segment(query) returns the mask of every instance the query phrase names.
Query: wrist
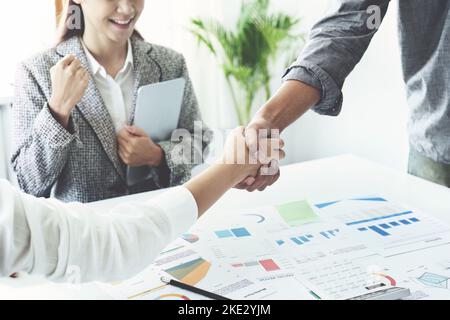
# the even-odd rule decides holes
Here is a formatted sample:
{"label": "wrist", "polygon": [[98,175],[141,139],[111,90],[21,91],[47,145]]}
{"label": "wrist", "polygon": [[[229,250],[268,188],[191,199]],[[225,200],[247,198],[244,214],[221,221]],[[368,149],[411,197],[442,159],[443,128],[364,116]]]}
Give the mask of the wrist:
{"label": "wrist", "polygon": [[278,91],[261,109],[258,113],[256,119],[260,119],[266,122],[270,129],[277,129],[281,132],[319,102],[321,97],[321,91],[300,81],[293,80],[291,81],[286,81]]}
{"label": "wrist", "polygon": [[164,152],[162,148],[158,145],[157,144],[151,152],[150,161],[149,159],[148,165],[152,167],[159,167],[163,162],[164,156]]}
{"label": "wrist", "polygon": [[225,153],[215,162],[216,167],[223,168],[227,173],[231,180],[235,181],[235,185],[250,176],[255,176],[260,168],[261,164],[258,163],[256,159],[252,159],[249,155],[246,155],[244,162],[236,162],[240,160],[233,158],[229,159]]}
{"label": "wrist", "polygon": [[252,123],[255,122],[267,129],[275,129],[282,130],[282,124],[280,121],[280,112],[283,108],[269,100],[261,109],[261,110],[257,112]]}
{"label": "wrist", "polygon": [[68,114],[52,107],[52,104],[49,103],[49,109],[51,114],[56,121],[62,126],[67,129],[69,125],[70,115],[70,113]]}
{"label": "wrist", "polygon": [[254,164],[255,165],[245,164],[221,164],[218,166],[222,166],[227,172],[227,176],[230,178],[230,182],[233,187],[250,176],[256,176],[259,169],[260,165]]}
{"label": "wrist", "polygon": [[224,180],[229,188],[233,187],[243,180],[248,177],[250,171],[244,167],[246,167],[245,165],[227,164],[219,162],[212,166],[211,169],[216,172],[214,175],[215,177],[219,177]]}

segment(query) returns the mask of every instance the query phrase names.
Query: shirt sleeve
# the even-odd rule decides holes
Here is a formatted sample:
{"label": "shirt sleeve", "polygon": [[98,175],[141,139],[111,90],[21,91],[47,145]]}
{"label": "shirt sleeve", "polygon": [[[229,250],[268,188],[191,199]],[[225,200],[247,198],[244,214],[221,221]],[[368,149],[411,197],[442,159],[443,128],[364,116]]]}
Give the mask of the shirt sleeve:
{"label": "shirt sleeve", "polygon": [[340,113],[343,101],[342,88],[347,77],[361,59],[368,47],[374,35],[379,29],[377,22],[381,23],[387,11],[390,0],[339,0],[336,7],[331,9],[331,13],[315,24],[311,32],[309,40],[299,58],[286,71],[283,80],[298,80],[321,90],[321,100],[313,109],[320,114],[335,116]]}
{"label": "shirt sleeve", "polygon": [[32,274],[44,275],[54,281],[88,282],[93,281],[112,281],[126,279],[134,275],[150,265],[155,258],[165,247],[193,225],[198,215],[197,204],[191,193],[185,187],[178,187],[148,201],[142,202],[125,203],[114,208],[108,212],[98,212],[83,204],[64,204],[56,200],[40,199],[24,194],[10,186],[7,182],[0,181],[0,276],[7,276],[12,273],[22,271]]}

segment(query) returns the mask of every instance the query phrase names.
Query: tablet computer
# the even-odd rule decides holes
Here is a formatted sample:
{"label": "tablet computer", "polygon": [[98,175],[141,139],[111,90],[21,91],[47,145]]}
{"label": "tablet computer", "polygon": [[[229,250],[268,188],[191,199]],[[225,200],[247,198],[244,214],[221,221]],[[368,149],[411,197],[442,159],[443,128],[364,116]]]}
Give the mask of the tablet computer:
{"label": "tablet computer", "polygon": [[[133,125],[144,130],[149,137],[156,143],[167,140],[170,140],[172,133],[178,126],[186,83],[185,78],[176,79],[144,86],[139,89],[136,103],[136,107]],[[150,172],[150,167],[146,166],[142,167],[127,167],[127,182],[128,186],[132,186],[149,178]]]}

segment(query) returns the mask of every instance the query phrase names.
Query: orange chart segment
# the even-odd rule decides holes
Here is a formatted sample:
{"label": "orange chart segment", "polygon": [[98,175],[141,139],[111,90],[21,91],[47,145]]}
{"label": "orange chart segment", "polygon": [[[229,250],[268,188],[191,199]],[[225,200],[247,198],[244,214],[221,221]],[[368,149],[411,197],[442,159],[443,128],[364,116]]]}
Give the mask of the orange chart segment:
{"label": "orange chart segment", "polygon": [[187,284],[192,285],[196,285],[205,278],[211,266],[211,263],[201,258],[199,258],[194,260],[180,265],[166,270],[164,271],[171,275],[175,278]]}
{"label": "orange chart segment", "polygon": [[190,298],[184,295],[176,294],[164,294],[166,295],[162,295],[154,299],[157,300],[191,300]]}
{"label": "orange chart segment", "polygon": [[396,286],[397,284],[395,279],[388,275],[380,273],[375,273],[375,275],[379,276],[386,279],[391,286]]}

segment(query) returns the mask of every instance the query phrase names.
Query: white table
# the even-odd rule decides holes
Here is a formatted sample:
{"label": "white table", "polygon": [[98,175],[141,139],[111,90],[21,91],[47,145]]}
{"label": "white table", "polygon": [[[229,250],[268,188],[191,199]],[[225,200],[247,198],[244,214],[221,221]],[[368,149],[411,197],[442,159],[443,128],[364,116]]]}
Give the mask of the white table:
{"label": "white table", "polygon": [[[408,204],[425,212],[442,219],[450,224],[450,189],[437,185],[353,156],[346,155],[337,157],[286,166],[281,169],[281,177],[277,184],[262,193],[251,193],[235,190],[229,192],[201,219],[211,219],[215,215],[225,211],[230,214],[237,209],[240,210],[304,199],[311,199],[315,201],[324,201],[361,195],[381,195],[399,203]],[[95,286],[91,284],[78,286],[59,284],[52,284],[37,278],[24,275],[19,279],[6,279],[0,281],[0,299],[16,298],[29,299],[107,299],[110,298]],[[162,191],[154,192],[99,202],[90,205],[103,210],[110,208],[116,204],[132,200],[146,200]]]}

